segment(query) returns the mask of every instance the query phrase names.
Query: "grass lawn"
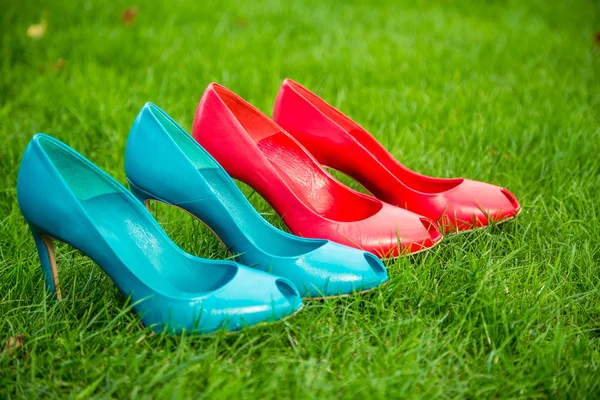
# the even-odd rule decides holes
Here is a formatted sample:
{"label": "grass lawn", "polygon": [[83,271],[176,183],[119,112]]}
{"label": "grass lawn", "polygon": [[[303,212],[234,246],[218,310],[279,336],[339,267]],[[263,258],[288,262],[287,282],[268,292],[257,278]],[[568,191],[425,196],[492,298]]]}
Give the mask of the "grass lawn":
{"label": "grass lawn", "polygon": [[[376,398],[417,397],[598,398],[600,394],[600,44],[600,8],[595,1],[440,1],[325,2],[321,1],[141,1],[123,22],[123,12],[136,3],[120,1],[51,1],[33,2],[0,0],[0,357],[0,398],[88,397],[307,398]],[[422,173],[446,177],[462,176],[506,186],[519,198],[525,210],[515,222],[446,239],[432,251],[388,262],[391,282],[381,289],[347,298],[308,302],[303,312],[285,321],[228,335],[170,336],[146,331],[110,279],[84,255],[62,244],[57,250],[64,301],[56,302],[46,293],[33,241],[16,203],[15,183],[21,154],[35,131],[51,134],[69,144],[124,183],[123,156],[128,129],[145,101],[155,102],[189,130],[197,102],[208,83],[218,81],[270,114],[277,88],[285,76],[297,80],[366,127],[405,164]],[[155,205],[155,215],[177,243],[190,252],[213,259],[227,256],[216,238],[184,213]],[[250,199],[278,227],[282,222],[257,194]],[[27,36],[28,26],[47,20],[46,35],[37,39]]]}

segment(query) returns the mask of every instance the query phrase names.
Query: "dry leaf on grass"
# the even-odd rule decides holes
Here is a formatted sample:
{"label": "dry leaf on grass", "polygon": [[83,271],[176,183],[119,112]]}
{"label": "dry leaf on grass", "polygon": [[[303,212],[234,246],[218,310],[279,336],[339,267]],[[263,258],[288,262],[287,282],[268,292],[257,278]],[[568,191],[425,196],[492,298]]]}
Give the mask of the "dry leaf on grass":
{"label": "dry leaf on grass", "polygon": [[11,355],[22,346],[22,343],[23,335],[18,335],[15,337],[10,336],[5,347],[5,351],[6,351],[8,355]]}
{"label": "dry leaf on grass", "polygon": [[33,24],[28,27],[27,32],[27,36],[34,39],[40,39],[46,34],[47,28],[47,21],[45,17],[42,17],[42,18],[39,24]]}
{"label": "dry leaf on grass", "polygon": [[56,70],[62,70],[64,67],[65,63],[64,59],[60,58],[59,58],[55,64],[54,67]]}
{"label": "dry leaf on grass", "polygon": [[139,8],[137,7],[129,7],[123,12],[122,17],[122,21],[123,25],[127,26],[131,26],[135,21],[136,17],[137,16],[139,12]]}

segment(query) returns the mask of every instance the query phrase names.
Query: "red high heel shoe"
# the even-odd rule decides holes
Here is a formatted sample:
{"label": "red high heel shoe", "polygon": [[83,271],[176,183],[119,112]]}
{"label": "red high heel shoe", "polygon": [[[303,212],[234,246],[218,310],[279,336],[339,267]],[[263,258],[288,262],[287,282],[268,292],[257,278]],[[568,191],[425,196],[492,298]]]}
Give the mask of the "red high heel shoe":
{"label": "red high heel shoe", "polygon": [[220,85],[213,83],[208,86],[199,103],[193,125],[193,136],[225,169],[231,176],[250,185],[269,202],[294,234],[307,237],[327,239],[374,253],[381,257],[397,256],[403,253],[412,253],[432,247],[442,238],[434,222],[423,217],[352,190],[335,179],[291,136],[264,114],[231,91]]}
{"label": "red high heel shoe", "polygon": [[436,221],[447,232],[469,230],[513,218],[520,212],[521,208],[515,196],[504,188],[481,182],[461,178],[451,179],[434,178],[418,174],[403,166],[370,134],[356,123],[310,91],[290,79],[286,79],[281,86],[274,105],[274,120],[305,147],[319,162],[353,177],[376,197],[388,203],[402,207]]}

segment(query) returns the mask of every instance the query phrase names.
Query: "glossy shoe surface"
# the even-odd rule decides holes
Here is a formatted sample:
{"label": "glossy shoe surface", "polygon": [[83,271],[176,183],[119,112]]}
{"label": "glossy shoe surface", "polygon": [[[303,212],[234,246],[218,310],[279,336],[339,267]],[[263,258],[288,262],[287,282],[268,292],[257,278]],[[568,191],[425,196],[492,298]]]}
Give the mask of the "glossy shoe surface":
{"label": "glossy shoe surface", "polygon": [[130,132],[126,146],[125,169],[132,192],[143,202],[155,200],[181,208],[198,218],[214,232],[241,263],[263,270],[288,279],[296,286],[302,297],[319,297],[343,295],[374,288],[387,281],[388,277],[383,263],[369,253],[321,239],[309,239],[291,235],[272,226],[254,209],[222,167],[200,145],[163,111],[155,105],[148,103],[141,110]]}
{"label": "glossy shoe surface", "polygon": [[200,101],[193,124],[193,136],[223,167],[231,176],[248,184],[264,197],[282,218],[292,233],[300,236],[326,239],[376,254],[381,257],[389,257],[420,251],[431,247],[441,239],[441,235],[433,222],[421,216],[350,189],[331,176],[306,150],[301,144],[261,112],[231,91],[220,85],[213,83],[208,87]]}
{"label": "glossy shoe surface", "polygon": [[285,79],[277,96],[273,112],[274,120],[297,140],[322,164],[338,170],[354,178],[364,186],[376,197],[388,203],[402,207],[436,221],[447,233],[473,229],[515,217],[521,209],[516,197],[505,188],[481,182],[461,178],[455,179],[432,178],[411,171],[399,162],[370,134],[356,123],[320,98],[294,81]]}
{"label": "glossy shoe surface", "polygon": [[116,284],[124,295],[129,296],[144,325],[156,330],[210,332],[220,329],[233,331],[265,321],[276,320],[292,314],[302,306],[302,300],[291,282],[229,261],[215,261],[202,259],[186,253],[174,244],[144,206],[125,188],[85,158],[63,143],[47,135],[38,134],[33,137],[22,158],[17,185],[17,194],[20,210],[31,228],[38,250],[47,285],[60,299],[60,291],[53,246],[54,239],[68,243],[88,256],[100,266]]}

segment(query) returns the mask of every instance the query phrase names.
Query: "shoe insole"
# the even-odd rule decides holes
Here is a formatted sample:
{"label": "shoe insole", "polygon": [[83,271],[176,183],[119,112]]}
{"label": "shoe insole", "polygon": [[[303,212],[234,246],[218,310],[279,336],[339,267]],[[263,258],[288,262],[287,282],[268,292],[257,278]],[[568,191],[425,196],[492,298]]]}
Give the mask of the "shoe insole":
{"label": "shoe insole", "polygon": [[358,221],[368,218],[378,212],[382,208],[380,203],[361,196],[344,186],[329,175],[312,159],[304,151],[296,142],[280,131],[257,142],[259,148],[291,189],[302,202],[320,215],[328,219],[341,222]]}
{"label": "shoe insole", "polygon": [[114,192],[82,200],[81,203],[97,229],[125,266],[144,282],[154,288],[169,293],[175,294],[179,291],[189,293],[198,293],[216,290],[232,280],[238,268],[231,263],[210,261],[189,257],[177,248],[164,232],[153,223],[148,214],[131,203],[131,199],[125,199],[126,194]]}

